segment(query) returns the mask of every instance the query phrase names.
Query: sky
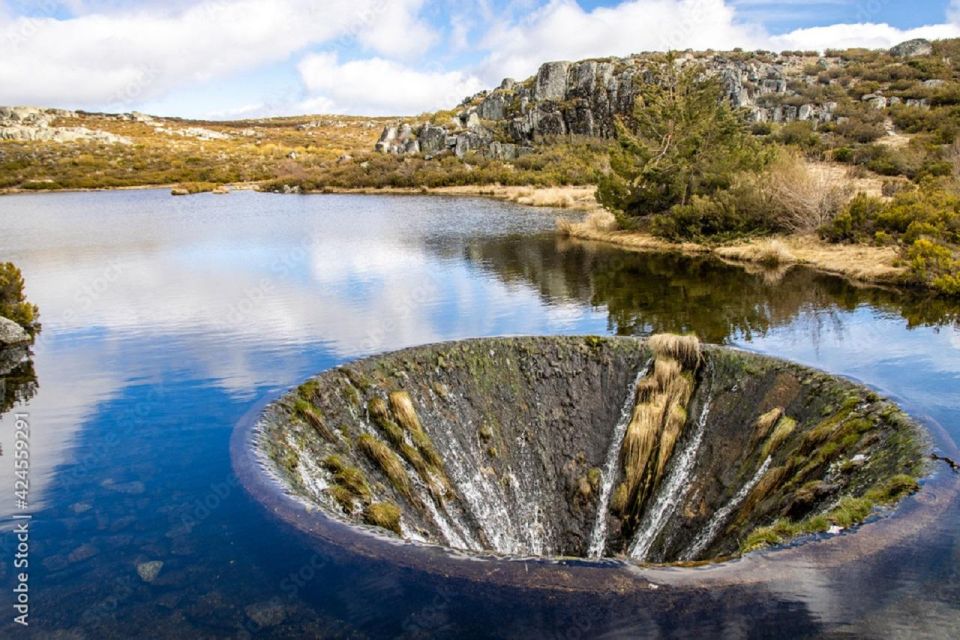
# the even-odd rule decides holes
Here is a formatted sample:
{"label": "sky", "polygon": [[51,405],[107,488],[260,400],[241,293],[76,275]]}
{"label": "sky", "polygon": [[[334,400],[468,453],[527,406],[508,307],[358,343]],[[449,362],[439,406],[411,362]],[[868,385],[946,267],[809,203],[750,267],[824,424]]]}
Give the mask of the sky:
{"label": "sky", "polygon": [[908,39],[960,37],[960,0],[293,0],[0,0],[0,105],[32,105],[114,112],[137,110],[157,115],[220,119],[302,114],[410,115],[452,107],[479,90],[496,86],[505,77],[526,78],[548,60],[571,60],[656,50],[715,49],[819,50],[851,46],[888,47]]}

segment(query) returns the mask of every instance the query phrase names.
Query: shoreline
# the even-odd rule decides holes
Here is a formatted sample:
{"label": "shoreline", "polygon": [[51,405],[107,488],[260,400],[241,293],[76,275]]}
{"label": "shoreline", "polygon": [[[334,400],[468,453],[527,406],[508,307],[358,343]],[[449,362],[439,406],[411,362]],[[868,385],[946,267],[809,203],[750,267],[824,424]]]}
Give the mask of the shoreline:
{"label": "shoreline", "polygon": [[613,245],[626,250],[642,252],[673,252],[688,255],[714,255],[725,262],[744,267],[757,267],[771,271],[797,266],[812,268],[828,274],[844,277],[856,283],[878,286],[896,286],[900,288],[913,288],[905,279],[907,269],[896,265],[898,258],[896,250],[890,247],[875,247],[867,245],[837,245],[825,243],[814,236],[774,236],[741,241],[714,246],[691,242],[679,243],[664,240],[647,233],[639,232],[594,229],[583,223],[564,227],[560,232],[572,239]]}
{"label": "shoreline", "polygon": [[[632,251],[669,252],[691,255],[713,255],[726,262],[745,267],[758,267],[773,270],[799,265],[864,284],[916,288],[904,280],[908,269],[897,265],[898,256],[896,248],[825,243],[814,236],[782,235],[710,245],[693,242],[671,242],[643,232],[616,230],[612,215],[599,207],[594,197],[596,187],[592,185],[548,187],[491,185],[487,184],[428,188],[388,187],[334,188],[306,192],[302,195],[329,194],[381,195],[419,195],[469,197],[484,197],[539,208],[551,208],[582,212],[585,220],[577,223],[562,221],[558,225],[558,233],[571,239],[608,244]],[[14,189],[0,190],[0,195],[170,189],[179,185],[139,185],[133,186],[75,189],[35,190]],[[257,183],[225,184],[230,190],[257,190]]]}

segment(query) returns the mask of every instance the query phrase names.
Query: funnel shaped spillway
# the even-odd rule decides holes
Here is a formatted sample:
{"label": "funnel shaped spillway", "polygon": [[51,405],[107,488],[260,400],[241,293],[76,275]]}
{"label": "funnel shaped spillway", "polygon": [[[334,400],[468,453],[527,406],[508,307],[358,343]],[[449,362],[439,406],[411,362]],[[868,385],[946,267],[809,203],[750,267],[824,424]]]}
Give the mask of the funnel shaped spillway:
{"label": "funnel shaped spillway", "polygon": [[627,557],[652,563],[718,558],[811,533],[855,524],[914,490],[924,467],[921,430],[895,406],[854,383],[782,361],[719,347],[701,347],[696,338],[662,335],[648,339],[563,337],[482,339],[420,347],[362,360],[318,375],[266,408],[257,425],[255,442],[271,469],[288,490],[334,518],[414,540],[465,550],[527,556]]}

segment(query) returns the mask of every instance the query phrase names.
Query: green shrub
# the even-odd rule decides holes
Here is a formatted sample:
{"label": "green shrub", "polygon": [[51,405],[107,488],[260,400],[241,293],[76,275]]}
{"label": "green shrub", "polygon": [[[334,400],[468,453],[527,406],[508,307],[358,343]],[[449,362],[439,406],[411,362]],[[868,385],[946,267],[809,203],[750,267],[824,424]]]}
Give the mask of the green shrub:
{"label": "green shrub", "polygon": [[39,310],[37,306],[32,304],[27,301],[23,291],[24,287],[24,281],[20,269],[10,262],[0,263],[0,315],[16,322],[25,329],[32,338],[40,331],[41,326],[39,322]]}
{"label": "green shrub", "polygon": [[[652,71],[656,77],[655,81],[641,85],[632,120],[617,122],[618,143],[610,153],[610,172],[600,176],[597,195],[601,204],[615,214],[622,226],[635,226],[642,219],[656,215],[655,225],[666,235],[697,233],[696,228],[711,229],[713,219],[718,222],[720,228],[728,228],[731,216],[735,216],[726,201],[709,202],[712,196],[730,189],[738,172],[761,169],[765,158],[755,138],[750,134],[742,113],[733,110],[727,101],[722,99],[722,87],[717,79],[703,79],[702,69],[693,64],[678,69],[671,55]],[[662,216],[678,216],[675,224]]]}
{"label": "green shrub", "polygon": [[913,282],[925,284],[946,295],[960,295],[960,197],[938,186],[935,182],[927,180],[917,189],[897,192],[889,202],[861,194],[854,198],[842,212],[820,230],[821,237],[832,242],[868,242],[880,244],[897,243]]}

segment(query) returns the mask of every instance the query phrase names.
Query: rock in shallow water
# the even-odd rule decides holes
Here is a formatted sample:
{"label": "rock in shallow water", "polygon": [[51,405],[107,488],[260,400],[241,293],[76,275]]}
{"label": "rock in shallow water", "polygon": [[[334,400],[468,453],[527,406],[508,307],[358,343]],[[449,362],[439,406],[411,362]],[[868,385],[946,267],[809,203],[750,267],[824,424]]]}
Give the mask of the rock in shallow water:
{"label": "rock in shallow water", "polygon": [[29,334],[17,323],[4,317],[0,316],[0,348],[20,346],[29,344],[31,341]]}
{"label": "rock in shallow water", "polygon": [[157,578],[164,565],[164,561],[148,561],[136,565],[136,570],[139,576],[145,583],[153,583]]}

